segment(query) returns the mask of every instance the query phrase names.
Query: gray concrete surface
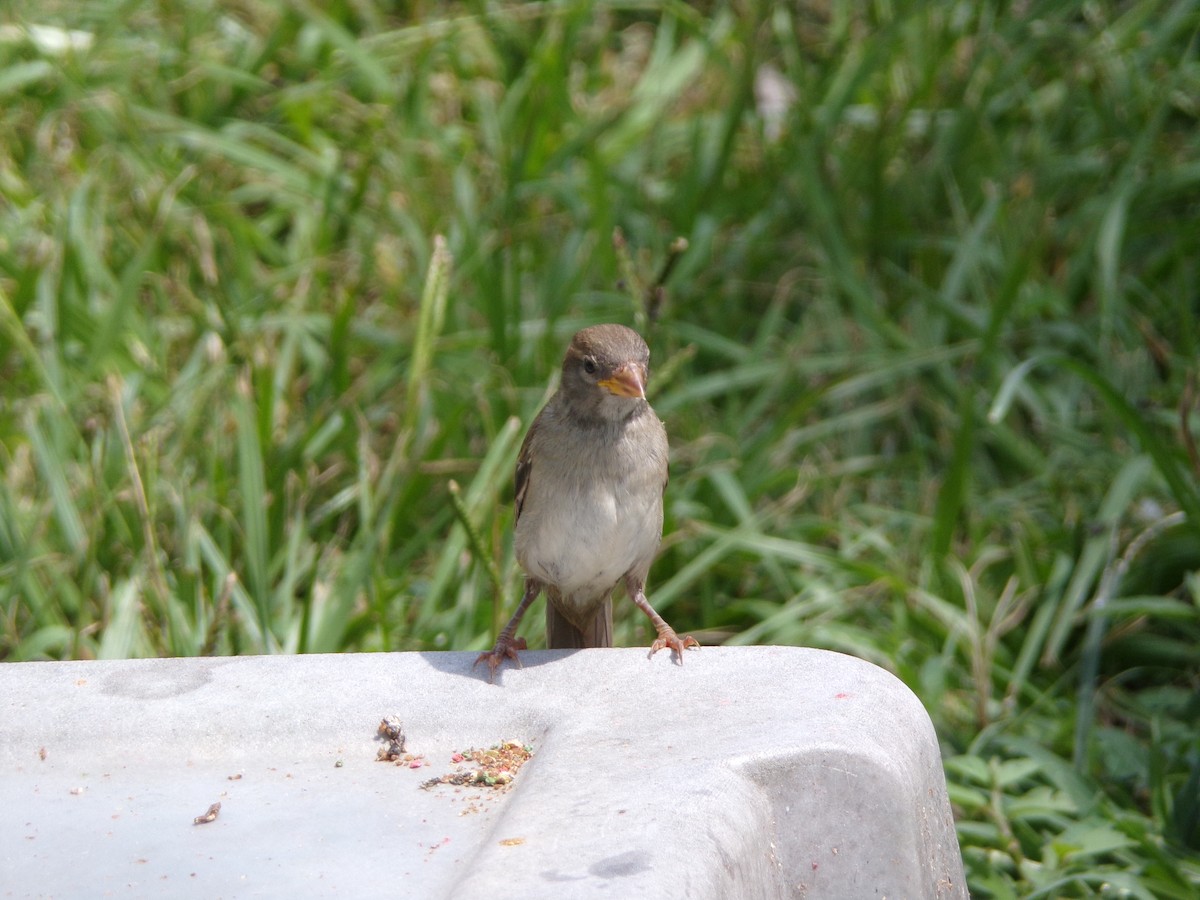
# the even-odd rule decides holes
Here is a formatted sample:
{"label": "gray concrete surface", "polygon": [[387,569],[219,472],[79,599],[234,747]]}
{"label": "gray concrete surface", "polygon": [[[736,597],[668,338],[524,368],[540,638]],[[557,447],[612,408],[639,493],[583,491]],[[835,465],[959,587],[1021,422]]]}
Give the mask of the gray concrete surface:
{"label": "gray concrete surface", "polygon": [[[919,701],[893,676],[852,657],[804,648],[708,648],[688,653],[684,666],[638,649],[526,652],[523,670],[504,668],[491,686],[464,652],[0,664],[0,897],[164,896],[239,897],[344,895],[434,898],[688,897],[917,898],[966,897],[963,872],[933,730]],[[507,791],[421,783],[460,768],[451,754],[512,739],[531,745],[534,754]],[[421,768],[377,762],[376,726],[387,715],[399,716]],[[223,805],[215,822],[192,822],[218,800]]]}

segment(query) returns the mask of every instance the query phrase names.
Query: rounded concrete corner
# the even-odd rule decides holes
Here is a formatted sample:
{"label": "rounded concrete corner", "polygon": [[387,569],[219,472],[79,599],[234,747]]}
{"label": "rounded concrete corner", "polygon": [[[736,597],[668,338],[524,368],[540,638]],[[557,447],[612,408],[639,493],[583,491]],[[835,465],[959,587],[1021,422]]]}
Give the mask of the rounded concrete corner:
{"label": "rounded concrete corner", "polygon": [[[0,664],[0,805],[17,812],[0,819],[0,860],[7,896],[170,893],[181,896],[370,893],[401,882],[413,896],[467,898],[517,891],[524,897],[966,897],[962,868],[932,725],[916,697],[894,677],[869,663],[836,653],[785,647],[705,648],[678,662],[640,650],[531,651],[492,684],[471,667],[475,653],[418,653]],[[464,751],[508,741],[527,746],[533,755],[502,791],[463,780]],[[406,754],[379,763],[378,727],[385,716],[404,723]]]}

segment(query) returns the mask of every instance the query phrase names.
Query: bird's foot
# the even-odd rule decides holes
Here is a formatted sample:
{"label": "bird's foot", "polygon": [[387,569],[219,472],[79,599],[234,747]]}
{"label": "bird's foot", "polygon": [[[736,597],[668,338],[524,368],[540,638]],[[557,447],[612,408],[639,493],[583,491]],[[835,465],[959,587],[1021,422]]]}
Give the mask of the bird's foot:
{"label": "bird's foot", "polygon": [[481,653],[474,663],[472,669],[481,662],[486,661],[489,669],[488,676],[489,683],[493,683],[495,672],[505,658],[513,660],[519,668],[523,666],[517,653],[527,649],[527,643],[525,638],[507,636],[502,634],[497,640],[493,649],[489,652]]}
{"label": "bird's foot", "polygon": [[681,638],[671,627],[666,626],[658,630],[658,637],[651,646],[649,656],[653,656],[657,652],[662,649],[668,648],[678,655],[679,665],[683,664],[683,650],[691,648],[699,648],[700,644],[693,636],[687,635]]}

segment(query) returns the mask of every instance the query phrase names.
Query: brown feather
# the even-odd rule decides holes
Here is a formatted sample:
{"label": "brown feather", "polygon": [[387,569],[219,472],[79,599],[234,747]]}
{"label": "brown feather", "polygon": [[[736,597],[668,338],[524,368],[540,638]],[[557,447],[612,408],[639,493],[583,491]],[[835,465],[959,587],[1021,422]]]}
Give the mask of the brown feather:
{"label": "brown feather", "polygon": [[531,439],[537,426],[536,418],[527,433],[520,449],[514,475],[515,491],[515,511],[514,526],[520,519],[529,483],[529,478],[532,467],[532,460],[530,451]]}
{"label": "brown feather", "polygon": [[553,602],[548,602],[546,606],[546,625],[547,647],[551,649],[568,649],[607,648],[613,646],[613,608],[612,599],[608,598],[598,612],[594,620],[587,629],[576,628],[559,610]]}

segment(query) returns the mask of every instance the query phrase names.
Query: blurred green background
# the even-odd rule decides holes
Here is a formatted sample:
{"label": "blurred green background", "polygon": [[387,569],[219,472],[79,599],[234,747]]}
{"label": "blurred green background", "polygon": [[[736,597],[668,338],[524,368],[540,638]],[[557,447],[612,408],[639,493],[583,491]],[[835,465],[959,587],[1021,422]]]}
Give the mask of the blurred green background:
{"label": "blurred green background", "polygon": [[[711,644],[788,643],[850,652],[894,671],[925,701],[940,735],[972,893],[979,897],[1195,897],[1200,891],[1200,328],[1200,7],[1195,2],[519,3],[17,1],[0,10],[0,660],[285,652],[487,648],[518,596],[511,546],[511,471],[524,426],[544,400],[572,331],[600,320],[638,325],[653,347],[652,399],[673,440],[666,534],[649,597],[671,623]],[[650,642],[646,620],[618,601],[618,643]]]}

